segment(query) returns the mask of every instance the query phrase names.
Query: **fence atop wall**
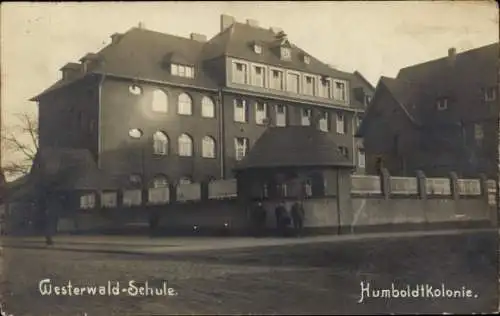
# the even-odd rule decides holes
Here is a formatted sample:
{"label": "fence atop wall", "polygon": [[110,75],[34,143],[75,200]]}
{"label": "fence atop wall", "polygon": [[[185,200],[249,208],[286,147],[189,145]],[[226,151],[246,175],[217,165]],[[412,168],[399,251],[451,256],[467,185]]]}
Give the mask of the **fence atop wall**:
{"label": "fence atop wall", "polygon": [[[434,178],[427,178],[422,175],[415,177],[391,177],[387,175],[376,176],[370,175],[351,175],[351,194],[356,195],[371,196],[369,195],[392,197],[402,196],[431,198],[436,197],[477,197],[483,195],[488,197],[490,204],[494,205],[496,188],[495,180],[479,179]],[[144,192],[139,189],[114,192],[103,192],[99,194],[100,198],[96,198],[96,193],[88,193],[80,195],[80,208],[89,209],[98,207],[105,208],[113,208],[118,206],[127,207],[134,207],[146,205],[166,205],[174,202],[181,203],[195,202],[205,200],[214,200],[235,199],[237,195],[237,184],[235,178],[225,180],[215,180],[205,184],[198,183],[184,184],[179,184],[171,189],[170,187],[151,188]]]}
{"label": "fence atop wall", "polygon": [[459,179],[451,173],[449,178],[426,178],[424,174],[419,174],[415,177],[397,177],[384,174],[380,176],[366,175],[355,175],[351,176],[351,193],[355,195],[362,195],[366,196],[375,195],[385,195],[386,197],[409,196],[416,196],[422,198],[437,198],[441,197],[463,198],[487,196],[490,205],[495,205],[496,184],[494,180],[489,180],[483,177],[479,179]]}

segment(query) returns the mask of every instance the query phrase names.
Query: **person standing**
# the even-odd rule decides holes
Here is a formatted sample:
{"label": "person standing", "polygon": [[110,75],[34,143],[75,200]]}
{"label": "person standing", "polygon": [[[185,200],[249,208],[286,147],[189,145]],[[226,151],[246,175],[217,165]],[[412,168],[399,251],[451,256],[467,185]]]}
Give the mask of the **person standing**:
{"label": "person standing", "polygon": [[301,236],[303,228],[303,224],[305,215],[305,213],[302,202],[295,202],[292,207],[291,210],[291,214],[293,222],[294,230],[295,235],[299,237]]}
{"label": "person standing", "polygon": [[284,237],[287,235],[287,227],[289,224],[290,219],[288,215],[288,212],[285,205],[284,201],[281,201],[277,206],[275,210],[276,219],[278,234]]}
{"label": "person standing", "polygon": [[266,225],[266,216],[267,218],[266,210],[261,202],[258,202],[256,209],[257,217],[257,235],[262,236],[263,236],[265,231]]}

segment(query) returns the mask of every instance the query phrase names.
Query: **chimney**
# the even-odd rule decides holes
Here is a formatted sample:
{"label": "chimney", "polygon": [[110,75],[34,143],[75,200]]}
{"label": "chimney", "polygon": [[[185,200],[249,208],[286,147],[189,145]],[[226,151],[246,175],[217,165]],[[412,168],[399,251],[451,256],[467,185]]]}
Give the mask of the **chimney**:
{"label": "chimney", "polygon": [[228,28],[235,23],[235,18],[231,16],[224,14],[223,13],[220,17],[220,32],[222,32]]}
{"label": "chimney", "polygon": [[259,27],[259,22],[257,20],[251,19],[247,19],[247,25],[248,25],[252,27]]}
{"label": "chimney", "polygon": [[271,27],[270,30],[272,33],[277,34],[283,31],[281,28],[277,27]]}
{"label": "chimney", "polygon": [[64,66],[60,69],[60,70],[62,74],[62,79],[65,80],[71,80],[78,76],[81,72],[82,67],[81,64],[75,63],[68,63]]}
{"label": "chimney", "polygon": [[145,29],[145,26],[143,22],[139,22],[138,24],[138,28],[141,29]]}
{"label": "chimney", "polygon": [[451,66],[452,65],[453,65],[456,59],[456,48],[452,47],[454,48],[449,48],[448,51],[448,60]]}
{"label": "chimney", "polygon": [[202,34],[195,33],[191,33],[190,35],[190,39],[195,41],[202,42],[207,42],[207,36]]}
{"label": "chimney", "polygon": [[123,34],[119,33],[115,33],[111,35],[112,44],[118,43],[118,41],[122,38]]}
{"label": "chimney", "polygon": [[89,53],[80,59],[81,65],[81,71],[84,73],[88,72],[90,70],[91,66],[95,66],[99,59],[98,55],[94,53]]}

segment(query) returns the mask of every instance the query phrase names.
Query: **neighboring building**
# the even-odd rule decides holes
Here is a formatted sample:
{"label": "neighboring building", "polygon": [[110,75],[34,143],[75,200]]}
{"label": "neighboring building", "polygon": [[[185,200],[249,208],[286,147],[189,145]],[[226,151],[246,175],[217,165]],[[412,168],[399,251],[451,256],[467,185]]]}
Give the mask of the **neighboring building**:
{"label": "neighboring building", "polygon": [[358,72],[350,73],[339,71],[328,66],[289,42],[282,30],[261,28],[256,21],[248,20],[246,24],[238,23],[231,16],[221,15],[221,32],[208,41],[204,35],[192,34],[189,39],[147,30],[142,27],[133,28],[125,33],[112,35],[112,43],[97,53],[90,53],[81,58],[81,63],[69,63],[62,68],[62,79],[33,99],[39,106],[40,148],[76,148],[88,150],[99,168],[114,178],[123,186],[137,187],[146,185],[152,187],[234,177],[232,171],[238,161],[242,159],[268,126],[308,125],[317,117],[321,128],[332,135],[346,157],[363,173],[364,155],[354,137],[354,132],[374,91],[373,87]]}
{"label": "neighboring building", "polygon": [[480,173],[486,173],[491,178],[496,178],[497,171],[498,127],[499,106],[498,99],[499,94],[498,77],[499,43],[489,45],[457,54],[454,48],[450,49],[446,57],[402,69],[395,79],[382,77],[377,86],[372,102],[368,108],[365,119],[358,133],[363,139],[367,155],[367,173],[376,173],[381,163],[393,175],[404,175],[413,176],[416,170],[422,170],[429,176],[445,176],[452,171],[456,171],[460,177],[476,177]]}

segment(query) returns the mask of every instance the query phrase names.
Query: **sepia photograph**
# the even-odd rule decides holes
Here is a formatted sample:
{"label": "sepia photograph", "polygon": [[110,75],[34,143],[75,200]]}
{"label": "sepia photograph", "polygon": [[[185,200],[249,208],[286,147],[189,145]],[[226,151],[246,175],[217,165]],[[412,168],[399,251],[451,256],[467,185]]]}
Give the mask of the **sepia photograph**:
{"label": "sepia photograph", "polygon": [[499,181],[500,165],[500,68],[499,7],[495,1],[339,1],[5,2],[1,3],[0,36],[1,101],[0,110],[0,316],[204,315],[359,315],[500,313]]}

